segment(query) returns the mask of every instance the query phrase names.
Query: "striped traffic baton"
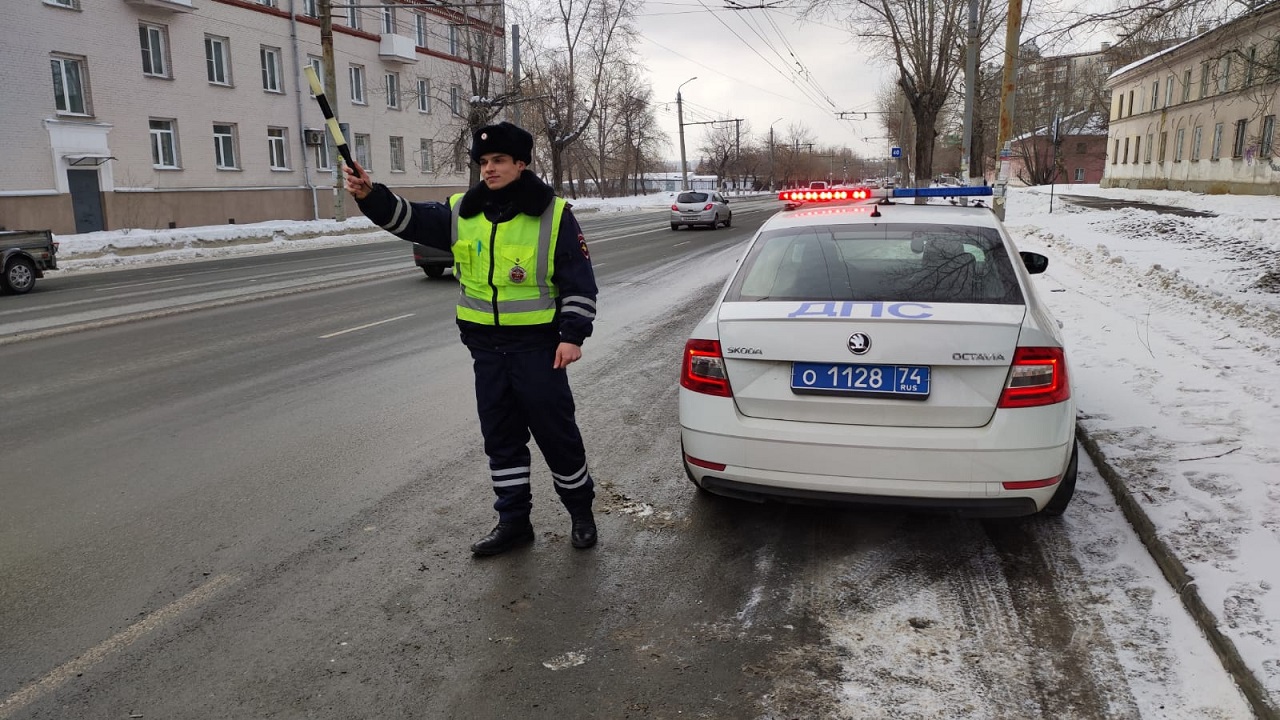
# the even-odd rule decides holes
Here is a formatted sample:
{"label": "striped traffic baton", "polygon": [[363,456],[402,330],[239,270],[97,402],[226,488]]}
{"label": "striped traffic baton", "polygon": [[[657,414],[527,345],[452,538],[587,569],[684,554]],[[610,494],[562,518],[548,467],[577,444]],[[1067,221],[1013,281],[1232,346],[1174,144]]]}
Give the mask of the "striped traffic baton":
{"label": "striped traffic baton", "polygon": [[309,66],[304,69],[310,84],[311,90],[319,105],[326,120],[326,125],[336,145],[337,149],[345,162],[354,171],[356,167],[344,136],[328,102],[314,67]]}

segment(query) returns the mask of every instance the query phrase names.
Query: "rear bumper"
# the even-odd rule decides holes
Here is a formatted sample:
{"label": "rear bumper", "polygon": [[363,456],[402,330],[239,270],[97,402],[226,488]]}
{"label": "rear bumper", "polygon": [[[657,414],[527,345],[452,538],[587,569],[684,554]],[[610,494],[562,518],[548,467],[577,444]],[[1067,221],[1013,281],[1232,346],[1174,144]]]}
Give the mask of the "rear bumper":
{"label": "rear bumper", "polygon": [[1074,405],[1070,401],[1051,406],[997,411],[986,426],[970,428],[885,427],[771,420],[741,416],[732,399],[704,395],[680,388],[681,437],[685,453],[700,461],[725,467],[721,470],[685,464],[692,479],[709,490],[730,494],[798,500],[866,503],[973,510],[976,514],[1026,514],[1038,511],[1051,499],[1058,485],[1007,491],[1002,483],[1060,478],[1067,468],[1074,439]]}
{"label": "rear bumper", "polygon": [[716,494],[753,502],[775,501],[788,503],[830,506],[874,506],[939,511],[966,517],[1016,517],[1034,514],[1038,509],[1035,499],[1028,497],[987,498],[919,498],[822,491],[742,482],[718,477],[714,474],[707,474],[697,481],[701,487]]}

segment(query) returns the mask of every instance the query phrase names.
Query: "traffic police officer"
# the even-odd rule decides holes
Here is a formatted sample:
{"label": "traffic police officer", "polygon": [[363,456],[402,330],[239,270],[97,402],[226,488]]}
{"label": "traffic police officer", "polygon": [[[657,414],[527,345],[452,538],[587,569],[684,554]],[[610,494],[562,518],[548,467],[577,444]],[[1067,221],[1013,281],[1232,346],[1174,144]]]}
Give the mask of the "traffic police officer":
{"label": "traffic police officer", "polygon": [[452,251],[460,293],[456,312],[462,340],[473,357],[478,410],[499,518],[495,529],[470,547],[475,555],[493,555],[535,541],[530,516],[531,503],[529,435],[533,436],[550,469],[558,495],[571,516],[571,545],[586,549],[596,544],[597,532],[591,509],[595,489],[578,427],[566,367],[581,357],[580,345],[592,334],[597,290],[586,242],[568,204],[526,167],[532,161],[533,137],[519,126],[504,122],[475,130],[470,154],[481,170],[482,182],[442,203],[410,203],[369,178],[361,167],[345,168],[347,188],[367,218],[402,239]]}

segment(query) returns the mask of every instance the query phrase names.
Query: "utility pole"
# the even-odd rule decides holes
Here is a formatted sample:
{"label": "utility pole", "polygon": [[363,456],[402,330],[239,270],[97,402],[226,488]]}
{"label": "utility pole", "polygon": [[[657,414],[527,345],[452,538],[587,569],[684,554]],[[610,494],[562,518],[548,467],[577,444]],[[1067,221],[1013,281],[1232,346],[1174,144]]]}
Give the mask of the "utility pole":
{"label": "utility pole", "polygon": [[688,190],[688,176],[684,134],[684,126],[682,110],[682,99],[681,90],[684,85],[698,78],[695,76],[679,85],[677,91],[677,102],[679,133],[679,138],[681,158],[682,185],[681,190]]}
{"label": "utility pole", "polygon": [[965,73],[965,100],[961,170],[962,182],[968,185],[975,185],[973,178],[977,177],[977,172],[982,172],[980,167],[975,173],[975,164],[972,156],[973,148],[974,117],[977,79],[978,31],[978,0],[969,0],[968,9],[967,47]]}
{"label": "utility pole", "polygon": [[[335,122],[339,120],[337,101],[332,22],[332,0],[319,0],[318,11],[320,18],[324,90],[327,97],[333,99],[331,107]],[[337,158],[333,158],[334,166],[336,170],[334,176],[334,220],[341,221],[346,220],[344,204],[344,177],[339,165],[342,161]],[[331,142],[326,133],[325,143]]]}
{"label": "utility pole", "polygon": [[1007,183],[1009,179],[1011,150],[1009,146],[1012,135],[1012,121],[1016,96],[1016,70],[1020,32],[1022,1],[1018,0],[1009,0],[1005,47],[997,146],[1000,157],[999,168],[993,200],[993,210],[999,219],[1005,219]]}
{"label": "utility pole", "polygon": [[[512,24],[512,60],[513,64],[512,79],[517,96],[514,102],[513,117],[514,124],[521,126],[521,108],[522,104],[520,95],[521,85],[521,76],[520,41],[520,28],[518,24]],[[975,3],[978,0],[970,0]]]}

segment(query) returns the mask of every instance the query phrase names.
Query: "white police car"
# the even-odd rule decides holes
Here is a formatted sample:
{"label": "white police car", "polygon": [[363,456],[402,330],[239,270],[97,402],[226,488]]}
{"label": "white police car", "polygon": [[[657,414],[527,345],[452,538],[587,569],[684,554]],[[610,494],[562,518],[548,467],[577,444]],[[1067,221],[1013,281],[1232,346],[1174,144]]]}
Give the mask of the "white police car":
{"label": "white police car", "polygon": [[[1068,364],[1058,324],[1038,298],[1030,277],[1048,266],[1045,255],[1018,252],[999,220],[985,207],[910,204],[892,197],[990,194],[990,188],[891,190],[788,191],[780,196],[789,206],[761,226],[716,302],[692,333],[684,354],[679,405],[684,464],[690,479],[704,491],[755,500],[837,501],[946,509],[983,516],[1061,515],[1073,495],[1076,477],[1075,404],[1070,392]],[[886,197],[878,202],[854,199],[876,194]]]}

